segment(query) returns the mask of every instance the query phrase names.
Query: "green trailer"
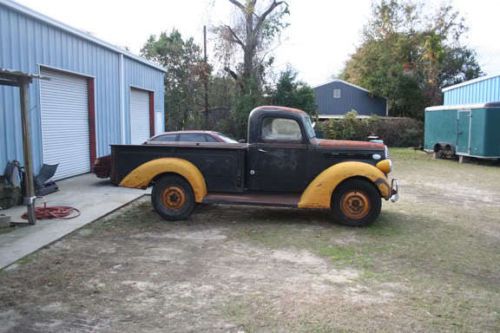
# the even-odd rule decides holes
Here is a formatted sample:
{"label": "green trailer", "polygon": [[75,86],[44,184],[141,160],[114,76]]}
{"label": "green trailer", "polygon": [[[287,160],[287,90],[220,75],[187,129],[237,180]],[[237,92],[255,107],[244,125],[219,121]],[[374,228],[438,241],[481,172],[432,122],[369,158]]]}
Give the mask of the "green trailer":
{"label": "green trailer", "polygon": [[462,158],[463,156],[487,159],[500,159],[500,102],[493,103],[461,105],[439,106],[429,107],[425,109],[425,124],[424,149],[439,155],[444,155],[448,156],[457,155]]}

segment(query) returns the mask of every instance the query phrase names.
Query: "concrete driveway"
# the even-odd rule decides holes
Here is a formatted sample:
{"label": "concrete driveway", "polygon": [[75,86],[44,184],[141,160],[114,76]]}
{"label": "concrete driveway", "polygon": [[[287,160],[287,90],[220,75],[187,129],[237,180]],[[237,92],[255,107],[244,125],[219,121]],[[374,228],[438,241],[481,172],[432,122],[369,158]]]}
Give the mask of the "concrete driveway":
{"label": "concrete driveway", "polygon": [[[60,190],[41,199],[37,200],[37,206],[41,206],[46,202],[48,206],[70,206],[79,209],[81,213],[79,217],[68,220],[59,219],[49,220],[40,220],[35,226],[18,227],[14,230],[0,235],[0,269],[9,265],[29,254],[51,243],[93,221],[108,214],[134,200],[150,192],[148,191],[123,188],[114,186],[107,180],[98,179],[94,174],[85,174],[58,182]],[[1,213],[11,217],[13,221],[22,221],[21,216],[26,210],[23,205],[9,209],[0,211]]]}

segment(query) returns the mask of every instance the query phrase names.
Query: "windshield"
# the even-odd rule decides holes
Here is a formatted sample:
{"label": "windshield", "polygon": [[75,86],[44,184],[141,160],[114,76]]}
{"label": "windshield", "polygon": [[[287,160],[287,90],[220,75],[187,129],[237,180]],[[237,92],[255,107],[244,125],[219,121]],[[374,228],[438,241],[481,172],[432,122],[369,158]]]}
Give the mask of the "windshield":
{"label": "windshield", "polygon": [[309,115],[305,115],[304,114],[303,119],[305,130],[309,139],[315,138],[316,136],[311,119]]}
{"label": "windshield", "polygon": [[218,132],[217,135],[227,143],[237,143],[239,142],[223,134]]}

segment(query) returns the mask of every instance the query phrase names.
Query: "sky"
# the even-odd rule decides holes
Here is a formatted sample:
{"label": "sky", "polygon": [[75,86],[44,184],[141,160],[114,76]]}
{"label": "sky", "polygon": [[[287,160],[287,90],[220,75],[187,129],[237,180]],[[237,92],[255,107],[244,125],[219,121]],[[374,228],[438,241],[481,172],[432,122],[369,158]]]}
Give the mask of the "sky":
{"label": "sky", "polygon": [[[139,54],[141,48],[149,36],[176,28],[185,36],[193,37],[199,44],[203,41],[203,25],[212,26],[230,21],[232,7],[227,0],[144,0],[138,1],[120,0],[16,0],[19,3],[78,29],[82,30],[108,42],[121,47],[127,46],[134,53]],[[290,66],[298,71],[300,79],[313,86],[327,82],[342,69],[344,64],[360,43],[362,29],[370,14],[372,0],[288,0],[290,15],[287,19],[290,25],[283,33],[278,45],[274,50],[277,71]],[[484,72],[490,75],[500,73],[500,45],[495,24],[500,8],[500,0],[448,0],[464,17],[470,30],[463,38],[463,43],[477,52],[479,62]],[[436,7],[444,1],[426,0],[426,7]],[[210,62],[217,63],[210,52]],[[213,42],[209,36],[209,50]]]}

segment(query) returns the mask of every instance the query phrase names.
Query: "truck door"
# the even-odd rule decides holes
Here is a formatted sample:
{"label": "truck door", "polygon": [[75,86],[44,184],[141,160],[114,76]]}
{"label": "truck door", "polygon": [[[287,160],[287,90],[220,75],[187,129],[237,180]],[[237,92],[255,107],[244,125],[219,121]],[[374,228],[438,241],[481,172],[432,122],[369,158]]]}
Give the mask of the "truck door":
{"label": "truck door", "polygon": [[470,144],[471,114],[471,110],[460,110],[457,114],[457,152],[464,154],[470,154]]}
{"label": "truck door", "polygon": [[249,148],[247,176],[249,180],[248,185],[249,190],[275,192],[301,192],[305,187],[305,182],[307,166],[307,153],[308,145],[301,124],[295,119],[291,118],[267,116],[262,119],[260,130],[257,131],[258,138]]}

